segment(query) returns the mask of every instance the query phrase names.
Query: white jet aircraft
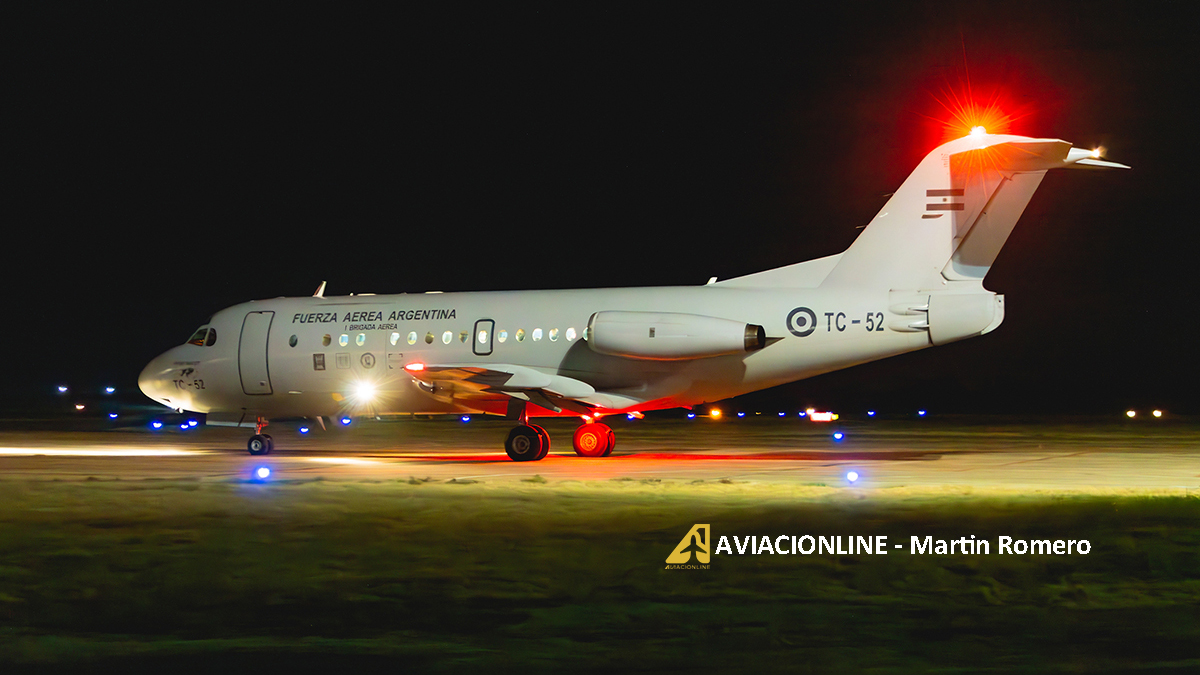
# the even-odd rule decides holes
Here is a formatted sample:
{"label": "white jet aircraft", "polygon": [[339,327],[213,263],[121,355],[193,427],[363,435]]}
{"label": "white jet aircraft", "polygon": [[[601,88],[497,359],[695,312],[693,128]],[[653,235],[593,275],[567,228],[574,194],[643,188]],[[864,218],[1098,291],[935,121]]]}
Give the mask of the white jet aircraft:
{"label": "white jet aircraft", "polygon": [[252,455],[270,453],[274,443],[262,430],[271,418],[318,417],[394,413],[491,413],[517,421],[504,446],[513,461],[541,460],[551,447],[548,434],[529,419],[547,416],[578,416],[584,421],[572,438],[575,452],[585,458],[608,455],[616,442],[612,430],[598,420],[606,415],[689,406],[727,398],[883,358],[988,333],[1004,320],[1003,296],[984,289],[983,279],[1045,174],[1053,168],[1129,168],[1063,141],[991,134],[980,128],[931,151],[844,253],[701,286],[324,297],[324,282],[314,296],[253,301],[219,311],[186,342],[151,360],[138,379],[144,394],[170,408],[207,413],[209,423],[256,427],[247,447]]}

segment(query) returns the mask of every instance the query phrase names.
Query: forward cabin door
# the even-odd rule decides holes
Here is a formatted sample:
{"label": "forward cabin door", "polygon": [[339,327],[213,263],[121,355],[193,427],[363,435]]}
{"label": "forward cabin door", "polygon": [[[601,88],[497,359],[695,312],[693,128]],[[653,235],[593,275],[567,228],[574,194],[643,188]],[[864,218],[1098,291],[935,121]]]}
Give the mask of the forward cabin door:
{"label": "forward cabin door", "polygon": [[250,312],[245,317],[240,337],[238,363],[243,392],[248,395],[268,395],[273,393],[269,377],[267,348],[270,329],[275,312]]}
{"label": "forward cabin door", "polygon": [[494,320],[489,319],[476,320],[472,339],[473,351],[475,355],[482,356],[491,356],[493,349]]}

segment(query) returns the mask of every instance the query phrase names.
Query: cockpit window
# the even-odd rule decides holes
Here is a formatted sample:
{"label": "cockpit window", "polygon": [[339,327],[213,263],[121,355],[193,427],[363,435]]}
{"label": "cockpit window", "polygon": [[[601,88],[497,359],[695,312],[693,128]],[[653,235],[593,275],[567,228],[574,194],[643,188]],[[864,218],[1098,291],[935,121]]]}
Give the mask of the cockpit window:
{"label": "cockpit window", "polygon": [[186,343],[199,346],[212,346],[216,341],[217,337],[215,329],[205,326],[198,329]]}
{"label": "cockpit window", "polygon": [[206,337],[208,332],[208,327],[204,326],[196,330],[192,336],[186,343],[199,346],[204,346]]}

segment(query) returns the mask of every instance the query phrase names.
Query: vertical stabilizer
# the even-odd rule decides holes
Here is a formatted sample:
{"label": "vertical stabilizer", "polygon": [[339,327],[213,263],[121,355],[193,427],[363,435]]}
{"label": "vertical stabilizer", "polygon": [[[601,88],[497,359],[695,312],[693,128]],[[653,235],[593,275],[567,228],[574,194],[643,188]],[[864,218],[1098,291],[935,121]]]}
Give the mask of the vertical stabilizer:
{"label": "vertical stabilizer", "polygon": [[1098,160],[1095,152],[1073,148],[1066,141],[980,133],[945,143],[926,157],[841,257],[821,285],[831,287],[937,290],[954,281],[982,281],[1049,168],[1129,168],[1118,164]]}

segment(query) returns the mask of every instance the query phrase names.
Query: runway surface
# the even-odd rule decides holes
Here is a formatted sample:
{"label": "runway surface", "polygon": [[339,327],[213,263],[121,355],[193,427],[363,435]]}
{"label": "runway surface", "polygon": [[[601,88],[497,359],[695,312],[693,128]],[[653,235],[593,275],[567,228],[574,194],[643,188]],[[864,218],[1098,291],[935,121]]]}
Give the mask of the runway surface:
{"label": "runway surface", "polygon": [[[973,419],[865,421],[819,424],[794,419],[698,420],[611,420],[618,439],[616,451],[609,458],[579,458],[569,449],[573,420],[551,420],[543,423],[554,439],[551,454],[541,462],[515,463],[506,457],[501,446],[512,423],[497,420],[361,420],[348,427],[299,434],[295,424],[270,426],[276,448],[270,457],[253,457],[244,451],[250,430],[202,427],[190,430],[118,430],[98,432],[0,432],[0,481],[181,479],[222,480],[248,478],[257,466],[270,466],[274,479],[378,480],[421,479],[505,483],[539,476],[548,481],[656,480],[757,482],[775,484],[847,486],[847,472],[858,472],[857,488],[946,487],[1084,491],[1098,490],[1185,491],[1200,488],[1200,426],[1184,421],[1041,420],[1030,422]],[[840,442],[831,437],[836,429],[846,434]]]}

